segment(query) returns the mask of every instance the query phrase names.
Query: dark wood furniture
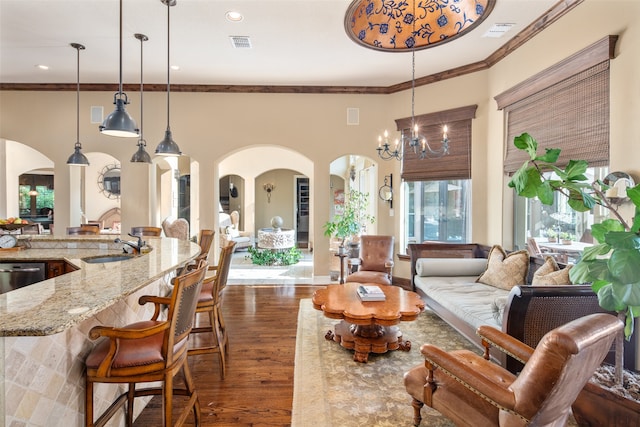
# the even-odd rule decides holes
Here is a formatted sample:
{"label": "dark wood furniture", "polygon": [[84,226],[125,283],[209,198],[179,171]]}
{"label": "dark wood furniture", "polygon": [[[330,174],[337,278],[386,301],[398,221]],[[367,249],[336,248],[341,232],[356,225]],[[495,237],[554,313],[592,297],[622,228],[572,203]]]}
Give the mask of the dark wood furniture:
{"label": "dark wood furniture", "polygon": [[[171,297],[141,296],[139,304],[153,303],[156,307],[151,320],[138,322],[122,327],[97,326],[92,328],[89,335],[92,340],[104,337],[86,357],[86,403],[85,426],[103,426],[126,403],[127,426],[133,423],[133,403],[136,396],[163,395],[164,426],[183,425],[192,409],[197,426],[200,421],[200,409],[197,392],[187,362],[187,339],[191,331],[198,297],[208,265],[204,261],[194,270],[176,278]],[[128,384],[128,390],[119,396],[103,414],[94,422],[94,383]],[[174,425],[173,421],[173,394],[188,396],[188,402]],[[175,389],[173,378],[182,371],[185,385],[185,389]],[[136,389],[136,383],[147,383],[156,381],[162,382],[161,387]],[[159,319],[163,306],[167,306],[167,320],[163,321]]]}
{"label": "dark wood furniture", "polygon": [[213,353],[219,355],[220,378],[224,380],[226,373],[226,357],[228,353],[228,341],[221,307],[222,291],[226,285],[232,256],[235,249],[235,242],[231,242],[222,248],[217,266],[209,266],[209,270],[214,270],[216,274],[205,278],[198,300],[196,311],[196,321],[198,318],[197,314],[202,313],[208,315],[208,324],[204,326],[196,325],[191,329],[192,338],[188,352],[188,356]]}
{"label": "dark wood furniture", "polygon": [[[545,286],[532,286],[527,285],[513,287],[502,316],[502,331],[522,342],[534,348],[545,333],[575,319],[597,312],[606,312],[599,305],[598,298],[589,285]],[[412,283],[413,289],[416,272],[416,261],[420,258],[487,258],[491,247],[486,245],[474,244],[421,243],[408,245],[411,261]],[[418,294],[435,313],[479,348],[483,349],[482,340],[476,333],[476,329],[418,289]],[[520,362],[493,347],[490,354],[496,361],[513,372],[519,372],[522,367]],[[635,370],[635,337],[629,342],[625,342],[625,368]],[[544,262],[544,258],[530,257],[530,262],[527,283],[530,284],[534,273]],[[607,358],[608,363],[614,363],[614,356],[611,352]]]}
{"label": "dark wood furniture", "polygon": [[522,355],[527,364],[522,372],[516,376],[502,367],[489,361],[489,353],[485,352],[485,358],[469,350],[456,350],[449,352],[430,344],[422,345],[421,352],[426,362],[411,369],[404,377],[406,391],[413,397],[414,425],[419,426],[421,419],[420,409],[425,404],[435,409],[459,426],[484,426],[565,425],[571,413],[571,405],[595,371],[624,325],[617,317],[603,312],[574,320],[547,333],[535,350],[492,327],[482,325],[477,332],[489,339],[499,348],[511,354]]}
{"label": "dark wood furniture", "polygon": [[379,285],[386,297],[385,301],[362,302],[358,296],[356,290],[362,284],[353,282],[340,285],[329,285],[325,288],[317,290],[314,294],[312,300],[315,309],[323,311],[324,315],[331,319],[344,319],[335,326],[335,332],[329,331],[325,337],[339,343],[345,348],[354,350],[354,360],[358,362],[367,362],[369,353],[384,353],[391,350],[409,350],[411,345],[409,341],[403,341],[401,332],[396,325],[403,321],[414,321],[424,308],[424,303],[415,292],[406,291],[398,287],[385,285]]}

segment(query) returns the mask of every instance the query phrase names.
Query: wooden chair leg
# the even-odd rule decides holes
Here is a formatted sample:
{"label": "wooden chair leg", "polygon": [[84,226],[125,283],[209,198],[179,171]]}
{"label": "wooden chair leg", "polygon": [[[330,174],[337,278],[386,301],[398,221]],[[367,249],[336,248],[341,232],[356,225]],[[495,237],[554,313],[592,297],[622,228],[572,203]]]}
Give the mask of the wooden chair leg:
{"label": "wooden chair leg", "polygon": [[219,360],[220,378],[224,380],[226,373],[225,355],[225,351],[220,331],[217,313],[217,307],[214,307],[210,314],[210,319],[212,326],[212,333],[217,346],[217,351],[219,356]]}
{"label": "wooden chair leg", "polygon": [[412,401],[412,405],[414,412],[414,418],[413,422],[416,427],[420,425],[422,419],[421,416],[421,410],[424,405],[424,403],[414,398]]}
{"label": "wooden chair leg", "polygon": [[194,418],[195,426],[199,426],[201,423],[201,410],[197,393],[187,360],[183,363],[182,371],[187,391],[190,397],[189,405],[192,409],[194,414]]}
{"label": "wooden chair leg", "polygon": [[228,338],[225,324],[223,316],[221,307],[216,305],[215,310],[216,316],[220,330],[221,339],[222,339],[221,343],[224,349],[228,356]]}
{"label": "wooden chair leg", "polygon": [[127,426],[133,426],[134,411],[135,389],[136,386],[135,383],[129,383],[129,388],[127,394],[127,405],[126,409],[127,419]]}
{"label": "wooden chair leg", "polygon": [[173,390],[173,375],[170,373],[165,373],[165,380],[163,386],[163,426],[168,427],[172,426],[172,412]]}
{"label": "wooden chair leg", "polygon": [[93,383],[87,379],[85,381],[85,427],[89,427],[93,426]]}

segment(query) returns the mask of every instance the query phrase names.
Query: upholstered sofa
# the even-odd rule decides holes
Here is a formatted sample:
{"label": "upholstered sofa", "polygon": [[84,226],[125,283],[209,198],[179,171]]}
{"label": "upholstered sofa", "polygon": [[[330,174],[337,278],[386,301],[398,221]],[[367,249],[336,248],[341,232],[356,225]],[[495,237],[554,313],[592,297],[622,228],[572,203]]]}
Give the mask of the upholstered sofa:
{"label": "upholstered sofa", "polygon": [[[551,258],[528,257],[528,270],[523,282],[508,289],[477,282],[487,268],[489,254],[492,248],[485,245],[471,244],[422,243],[409,245],[413,289],[422,297],[429,308],[479,348],[483,349],[480,337],[475,332],[480,325],[492,325],[534,348],[545,333],[576,318],[604,310],[599,306],[597,296],[588,285],[562,285],[549,283],[545,286],[532,286],[536,273],[548,268]],[[521,367],[520,363],[495,349],[491,357],[513,372],[518,372]],[[635,352],[632,346],[625,346],[625,360],[635,361]]]}

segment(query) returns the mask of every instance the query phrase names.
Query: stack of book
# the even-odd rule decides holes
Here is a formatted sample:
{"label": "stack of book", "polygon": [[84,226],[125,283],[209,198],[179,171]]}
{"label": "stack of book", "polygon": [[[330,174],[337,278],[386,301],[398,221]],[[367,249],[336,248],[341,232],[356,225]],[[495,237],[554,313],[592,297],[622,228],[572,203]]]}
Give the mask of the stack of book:
{"label": "stack of book", "polygon": [[385,294],[379,286],[365,285],[360,285],[357,289],[357,293],[359,297],[362,301],[385,301]]}

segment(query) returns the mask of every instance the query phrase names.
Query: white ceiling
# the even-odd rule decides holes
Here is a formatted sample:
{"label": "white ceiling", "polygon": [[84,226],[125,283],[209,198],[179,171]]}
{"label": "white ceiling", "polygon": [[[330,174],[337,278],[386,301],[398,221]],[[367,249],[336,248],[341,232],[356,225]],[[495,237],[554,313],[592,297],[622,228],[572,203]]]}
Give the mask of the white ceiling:
{"label": "white ceiling", "polygon": [[[171,72],[171,84],[244,85],[387,86],[409,81],[411,77],[411,54],[382,52],[359,46],[346,36],[343,17],[352,0],[177,0],[177,5],[171,8],[171,64],[180,66],[180,70]],[[0,0],[0,83],[76,83],[76,50],[68,45],[74,41],[86,46],[80,57],[80,79],[82,83],[117,83],[119,76],[119,0]],[[497,0],[494,10],[480,26],[465,36],[436,47],[416,52],[416,77],[426,76],[486,59],[511,38],[553,6],[558,0]],[[125,0],[123,4],[123,65],[124,83],[140,83],[140,43],[132,34],[144,33],[150,40],[144,44],[144,84],[167,82],[167,7],[158,0]],[[482,38],[483,34],[495,23],[514,23],[512,29],[501,38]],[[233,49],[229,36],[249,36],[253,46],[249,49]],[[235,9],[245,15],[242,22],[232,23],[225,20],[225,12]],[[50,66],[48,72],[37,69],[38,63]]]}

